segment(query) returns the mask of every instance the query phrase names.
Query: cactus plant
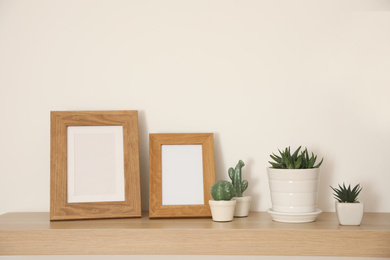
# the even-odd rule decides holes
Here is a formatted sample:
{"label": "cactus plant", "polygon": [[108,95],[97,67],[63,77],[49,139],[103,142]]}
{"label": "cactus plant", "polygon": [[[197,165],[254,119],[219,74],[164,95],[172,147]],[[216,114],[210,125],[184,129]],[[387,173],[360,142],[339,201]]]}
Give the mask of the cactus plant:
{"label": "cactus plant", "polygon": [[358,202],[357,198],[362,189],[362,187],[360,187],[360,184],[357,184],[351,191],[351,185],[347,186],[349,187],[347,189],[345,185],[344,182],[342,187],[339,183],[339,189],[330,186],[335,193],[333,194],[335,199],[339,202],[344,203],[359,203],[359,200]]}
{"label": "cactus plant", "polygon": [[274,154],[274,153],[269,156],[275,161],[273,162],[269,161],[269,162],[272,166],[272,168],[287,169],[302,169],[317,168],[322,164],[323,160],[323,158],[316,166],[315,164],[317,157],[318,156],[313,154],[312,152],[311,157],[309,157],[309,153],[307,150],[307,148],[298,155],[299,152],[302,146],[298,146],[300,147],[291,155],[290,151],[290,147],[286,148],[283,152],[279,150],[280,156]]}
{"label": "cactus plant", "polygon": [[241,181],[242,175],[242,167],[245,166],[244,162],[241,160],[240,159],[235,168],[231,167],[228,171],[229,178],[231,179],[233,187],[234,187],[235,197],[241,197],[243,196],[243,192],[247,189],[248,185],[248,181],[246,180]]}
{"label": "cactus plant", "polygon": [[222,180],[213,184],[211,188],[211,196],[212,196],[214,200],[218,201],[223,200],[227,201],[232,199],[234,196],[235,195],[233,186],[230,182],[223,180]]}

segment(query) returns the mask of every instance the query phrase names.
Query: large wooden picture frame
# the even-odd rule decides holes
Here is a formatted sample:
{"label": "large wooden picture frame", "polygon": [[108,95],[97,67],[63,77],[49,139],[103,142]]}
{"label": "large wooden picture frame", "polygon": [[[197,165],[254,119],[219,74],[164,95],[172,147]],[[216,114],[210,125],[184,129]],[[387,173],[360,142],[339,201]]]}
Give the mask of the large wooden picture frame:
{"label": "large wooden picture frame", "polygon": [[50,204],[50,220],[90,219],[107,218],[141,217],[140,169],[139,162],[138,115],[138,111],[51,111],[51,155]]}
{"label": "large wooden picture frame", "polygon": [[214,145],[212,133],[192,133],[188,134],[149,134],[149,141],[149,218],[175,218],[198,217],[211,217],[211,212],[208,202],[211,198],[210,190],[215,180],[214,157]]}

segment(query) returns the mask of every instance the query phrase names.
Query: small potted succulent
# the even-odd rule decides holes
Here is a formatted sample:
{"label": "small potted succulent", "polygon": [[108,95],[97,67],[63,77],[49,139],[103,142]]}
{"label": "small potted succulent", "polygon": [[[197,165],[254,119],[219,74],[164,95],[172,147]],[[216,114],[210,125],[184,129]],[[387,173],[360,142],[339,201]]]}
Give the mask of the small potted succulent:
{"label": "small potted succulent", "polygon": [[248,185],[248,181],[246,180],[242,180],[242,169],[245,165],[243,161],[241,160],[240,159],[235,168],[231,167],[228,171],[229,178],[231,179],[235,194],[233,198],[233,199],[237,201],[236,207],[235,208],[234,217],[244,217],[248,216],[250,207],[251,197],[252,196],[243,196],[243,192],[247,189]]}
{"label": "small potted succulent", "polygon": [[235,194],[233,186],[229,181],[222,180],[213,184],[211,188],[211,195],[214,200],[209,200],[209,203],[212,215],[212,219],[217,222],[225,222],[232,221],[236,203],[236,200],[232,200]]}
{"label": "small potted succulent", "polygon": [[301,151],[301,146],[291,154],[290,147],[285,148],[283,151],[278,150],[280,155],[272,154],[269,156],[274,160],[269,162],[272,166],[267,169],[272,205],[272,209],[268,210],[270,214],[275,213],[275,214],[280,213],[290,215],[303,215],[308,214],[314,216],[307,221],[314,221],[316,216],[322,212],[321,210],[316,208],[319,179],[319,168],[323,161],[323,159],[316,164],[317,156],[312,152],[310,156],[306,147],[303,151]]}
{"label": "small potted succulent", "polygon": [[364,209],[364,204],[359,202],[357,198],[362,189],[358,183],[352,190],[350,184],[347,188],[343,182],[342,187],[339,183],[339,188],[334,188],[330,186],[334,192],[333,195],[336,200],[335,205],[338,218],[340,225],[360,225],[363,217]]}

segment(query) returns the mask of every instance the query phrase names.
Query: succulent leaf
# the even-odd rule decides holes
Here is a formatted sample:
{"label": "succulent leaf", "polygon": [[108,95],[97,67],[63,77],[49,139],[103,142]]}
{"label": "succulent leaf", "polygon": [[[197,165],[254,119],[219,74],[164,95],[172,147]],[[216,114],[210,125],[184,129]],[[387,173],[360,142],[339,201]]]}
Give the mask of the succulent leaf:
{"label": "succulent leaf", "polygon": [[323,161],[323,157],[320,162],[318,164],[313,167],[314,168],[319,168],[321,165]]}
{"label": "succulent leaf", "polygon": [[294,164],[294,169],[299,169],[302,163],[302,156],[299,156],[295,163]]}
{"label": "succulent leaf", "polygon": [[362,187],[360,187],[360,184],[357,184],[351,191],[351,186],[350,184],[347,188],[345,185],[345,183],[343,183],[342,187],[339,183],[339,188],[334,188],[331,186],[330,186],[334,192],[333,195],[336,200],[340,202],[353,203],[358,202],[357,199],[358,196],[362,189]]}
{"label": "succulent leaf", "polygon": [[273,154],[269,156],[271,157],[271,158],[278,163],[282,163],[282,158],[274,154]]}
{"label": "succulent leaf", "polygon": [[281,168],[281,164],[276,163],[269,161],[269,162],[272,166],[272,168]]}
{"label": "succulent leaf", "polygon": [[294,158],[294,160],[297,158],[299,151],[301,148],[301,146],[299,146],[297,150],[293,153],[292,158]]}
{"label": "succulent leaf", "polygon": [[287,147],[283,150],[278,149],[280,156],[273,153],[270,156],[273,161],[269,161],[272,167],[272,168],[285,169],[299,169],[318,168],[323,162],[324,158],[322,158],[320,162],[316,165],[315,163],[317,159],[317,155],[312,152],[310,157],[307,148],[301,152],[301,146],[299,146],[291,156],[291,151],[290,147]]}

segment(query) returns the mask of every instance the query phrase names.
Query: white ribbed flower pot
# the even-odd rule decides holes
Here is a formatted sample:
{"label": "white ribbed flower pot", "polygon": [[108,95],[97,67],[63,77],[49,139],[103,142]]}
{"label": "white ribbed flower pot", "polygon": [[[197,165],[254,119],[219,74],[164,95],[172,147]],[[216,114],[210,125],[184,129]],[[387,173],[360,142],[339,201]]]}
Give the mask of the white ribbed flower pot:
{"label": "white ribbed flower pot", "polygon": [[242,197],[233,197],[233,200],[236,200],[236,205],[234,213],[234,217],[247,217],[249,213],[250,208],[251,196],[244,196]]}
{"label": "white ribbed flower pot", "polygon": [[236,200],[222,201],[209,200],[210,210],[211,208],[212,217],[213,221],[220,222],[226,222],[231,221],[233,220],[233,216],[236,204]]}
{"label": "white ribbed flower pot", "polygon": [[281,169],[267,168],[272,205],[272,209],[274,212],[293,213],[307,213],[316,211],[316,207],[319,181],[319,168],[305,169]]}
{"label": "white ribbed flower pot", "polygon": [[362,203],[341,203],[337,201],[336,200],[335,204],[337,215],[340,225],[360,225],[363,217],[364,209],[364,204]]}

